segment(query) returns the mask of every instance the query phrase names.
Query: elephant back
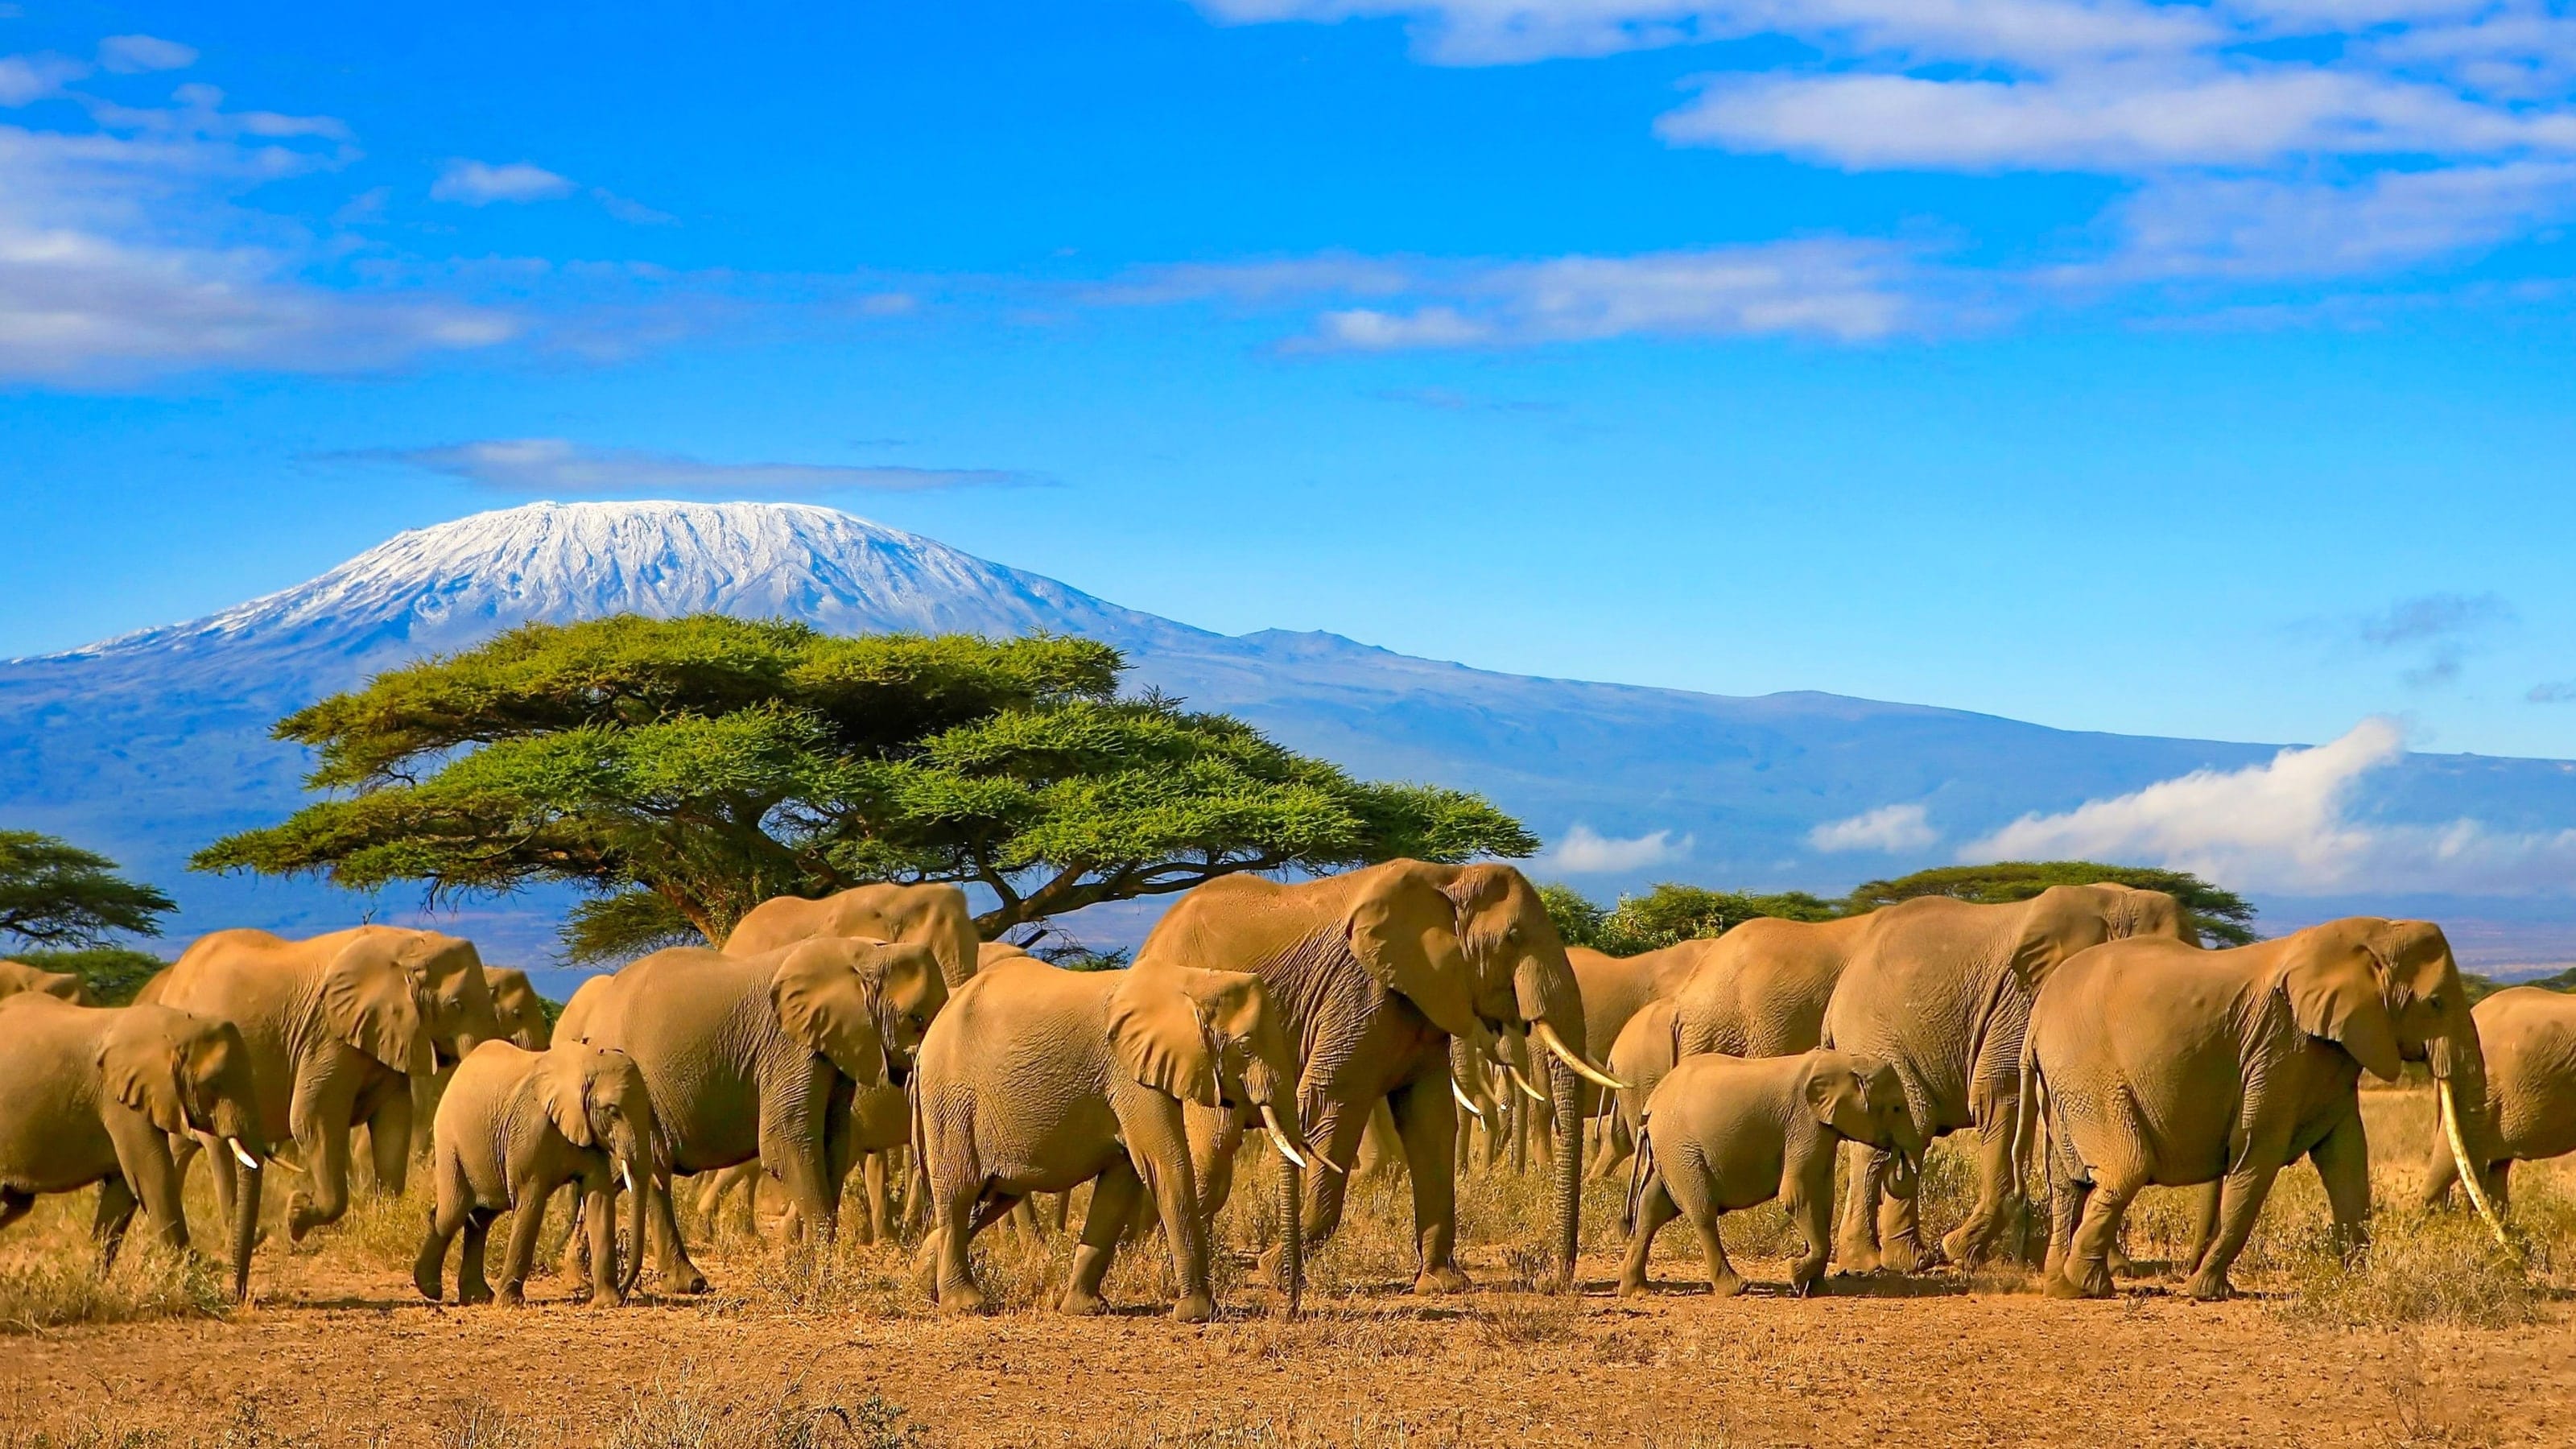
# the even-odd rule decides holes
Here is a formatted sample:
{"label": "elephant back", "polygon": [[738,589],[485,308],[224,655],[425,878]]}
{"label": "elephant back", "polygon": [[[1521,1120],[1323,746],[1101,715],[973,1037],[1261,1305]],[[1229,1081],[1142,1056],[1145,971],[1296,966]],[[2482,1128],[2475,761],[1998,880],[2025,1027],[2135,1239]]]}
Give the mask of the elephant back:
{"label": "elephant back", "polygon": [[848,889],[824,898],[776,897],[749,911],[727,936],[723,949],[726,955],[746,958],[766,955],[798,942],[819,937],[861,938],[929,946],[937,959],[946,985],[953,988],[972,976],[977,969],[979,939],[964,891],[950,884],[908,885],[872,884]]}

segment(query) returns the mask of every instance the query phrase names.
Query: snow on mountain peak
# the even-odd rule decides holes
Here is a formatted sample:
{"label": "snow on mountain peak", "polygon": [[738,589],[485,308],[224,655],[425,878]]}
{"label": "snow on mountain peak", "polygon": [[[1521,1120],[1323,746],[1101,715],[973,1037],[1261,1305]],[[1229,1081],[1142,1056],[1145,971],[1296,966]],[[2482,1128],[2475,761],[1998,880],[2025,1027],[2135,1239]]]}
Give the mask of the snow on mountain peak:
{"label": "snow on mountain peak", "polygon": [[982,560],[942,543],[827,508],[799,503],[535,502],[403,533],[306,583],[194,622],[127,636],[74,652],[89,655],[260,642],[348,646],[398,642],[415,651],[455,649],[527,620],[565,621],[627,610],[661,618],[699,612],[800,618],[833,632],[964,631],[1007,636],[1041,628],[1115,639],[1177,626],[1105,602],[1052,580]]}

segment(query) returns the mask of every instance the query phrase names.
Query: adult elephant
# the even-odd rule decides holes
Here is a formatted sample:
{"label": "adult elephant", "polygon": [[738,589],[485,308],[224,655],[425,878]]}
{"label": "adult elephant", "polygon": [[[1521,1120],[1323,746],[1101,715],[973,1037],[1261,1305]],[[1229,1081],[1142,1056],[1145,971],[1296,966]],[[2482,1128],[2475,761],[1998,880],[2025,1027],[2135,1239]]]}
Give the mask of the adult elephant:
{"label": "adult elephant", "polygon": [[[1328,1170],[1310,1174],[1303,1227],[1307,1241],[1323,1242],[1338,1224],[1348,1170],[1371,1109],[1387,1100],[1402,1143],[1416,1213],[1417,1292],[1453,1291],[1467,1282],[1454,1260],[1456,1110],[1450,1062],[1451,1037],[1489,1045],[1495,1032],[1525,1030],[1553,1055],[1550,1074],[1558,1124],[1578,1123],[1577,1071],[1610,1081],[1582,1059],[1585,1029],[1581,996],[1560,939],[1530,882],[1508,865],[1451,866],[1403,859],[1323,879],[1286,885],[1251,876],[1223,877],[1186,893],[1154,928],[1138,953],[1137,963],[1252,972],[1278,1004],[1299,1067],[1299,1114]],[[1195,1170],[1211,1216],[1226,1197],[1241,1125],[1231,1114],[1195,1106],[1189,1113]],[[1569,1144],[1555,1154],[1554,1224],[1559,1272],[1570,1281],[1577,1244],[1580,1148]]]}
{"label": "adult elephant", "polygon": [[0,1000],[22,993],[40,994],[75,1004],[89,1004],[82,979],[75,974],[50,972],[18,961],[0,960]]}
{"label": "adult elephant", "polygon": [[[2014,1170],[2019,1061],[2032,1000],[2060,963],[2104,942],[2140,937],[2194,946],[2179,903],[2166,893],[2111,884],[2052,887],[2023,902],[1981,905],[1938,896],[1903,901],[1861,918],[1872,924],[1838,978],[1823,1019],[1821,1045],[1893,1067],[1923,1141],[1972,1127],[1976,1133],[1977,1198],[1962,1222],[1940,1244],[1948,1258],[1966,1265],[1992,1253],[2027,1215],[2023,1185]],[[1845,1271],[1859,1272],[1881,1264],[1905,1272],[1924,1260],[1917,1199],[1884,1197],[1887,1152],[1852,1143],[1837,1254]]]}
{"label": "adult elephant", "polygon": [[[1582,997],[1588,1050],[1605,1056],[1633,1018],[1650,1006],[1667,1001],[1690,979],[1701,959],[1714,945],[1714,939],[1696,939],[1622,958],[1586,947],[1568,947],[1567,955]],[[1606,1177],[1626,1156],[1630,1145],[1619,1135],[1616,1115],[1605,1110],[1601,1089],[1586,1082],[1579,1089],[1587,1118],[1599,1121],[1602,1131],[1593,1151],[1591,1176]]]}
{"label": "adult elephant", "polygon": [[[2476,1154],[2487,1196],[2500,1212],[2507,1202],[2510,1168],[2515,1161],[2548,1159],[2576,1151],[2576,995],[2532,987],[2515,987],[2490,994],[2470,1011],[2486,1072],[2485,1103],[2493,1134]],[[2459,1161],[2444,1133],[2436,1138],[2426,1172],[2422,1200],[2428,1207],[2445,1201],[2460,1175]]]}
{"label": "adult elephant", "polygon": [[[921,1055],[919,1132],[937,1230],[921,1249],[939,1308],[955,1312],[983,1305],[967,1259],[972,1236],[1031,1194],[1095,1185],[1061,1309],[1077,1315],[1104,1311],[1100,1288],[1112,1254],[1141,1204],[1150,1201],[1166,1232],[1180,1297],[1172,1312],[1183,1321],[1204,1322],[1215,1312],[1209,1279],[1209,1223],[1200,1210],[1183,1104],[1262,1123],[1290,1166],[1281,1179],[1281,1221],[1293,1226],[1298,1216],[1297,1168],[1303,1161],[1293,1094],[1295,1064],[1275,1005],[1256,976],[1142,961],[1128,971],[1076,972],[1025,959],[999,965],[970,983],[925,1037]],[[1291,1232],[1281,1270],[1292,1305],[1301,1266]]]}
{"label": "adult elephant", "polygon": [[[288,1229],[294,1241],[346,1212],[351,1129],[368,1126],[375,1179],[390,1193],[402,1191],[411,1147],[411,1078],[429,1076],[498,1034],[489,992],[476,948],[466,940],[430,931],[366,925],[297,941],[256,930],[226,930],[201,938],[144,988],[141,999],[235,1024],[244,1040],[259,1096],[263,1134],[273,1143],[293,1142],[305,1181],[289,1202]],[[229,1211],[234,1191],[234,1158],[219,1151],[209,1155],[220,1199]]]}
{"label": "adult elephant", "polygon": [[658,1261],[666,1283],[681,1292],[703,1291],[706,1280],[689,1259],[671,1207],[668,1174],[710,1172],[755,1160],[781,1180],[792,1203],[823,1245],[831,1242],[837,1226],[841,1182],[831,1167],[846,1163],[852,1094],[900,1076],[946,992],[936,961],[925,947],[817,938],[752,958],[687,947],[660,951],[581,988],[558,1023],[557,1037],[623,1052],[642,1070],[670,1157],[651,1196]]}
{"label": "adult elephant", "polygon": [[0,1228],[29,1210],[36,1196],[100,1184],[94,1225],[104,1273],[111,1265],[138,1205],[148,1212],[162,1241],[184,1253],[191,1246],[182,1202],[183,1165],[171,1159],[170,1141],[200,1132],[220,1139],[244,1168],[230,1217],[234,1299],[245,1298],[268,1141],[260,1125],[256,1090],[243,1037],[231,1024],[156,1005],[92,1009],[30,992],[0,1007]]}
{"label": "adult elephant", "polygon": [[[495,1039],[507,1041],[525,1051],[542,1052],[552,1043],[552,1025],[544,1002],[522,969],[486,967],[484,974],[494,1013]],[[429,1077],[414,1077],[412,1084],[413,1155],[418,1158],[429,1154],[436,1111],[456,1068],[451,1062]]]}
{"label": "adult elephant", "polygon": [[[2350,917],[2250,946],[2203,953],[2176,939],[2134,939],[2101,945],[2066,962],[2041,986],[2030,1016],[2023,1069],[2041,1122],[2053,1200],[2045,1289],[2053,1296],[2107,1296],[2111,1290],[2108,1256],[2128,1204],[2142,1187],[2221,1183],[2216,1235],[2195,1254],[2185,1292],[2204,1300],[2229,1296],[2228,1276],[2281,1166],[2307,1155],[2318,1168],[2337,1238],[2348,1251],[2362,1242],[2372,1192],[2357,1082],[2363,1069],[2392,1082],[2409,1059],[2430,1065],[2452,1152],[2461,1162],[2494,1158],[2480,1035],[2444,934],[2429,922]],[[2471,1194],[2483,1211],[2489,1207],[2473,1179]]]}
{"label": "adult elephant", "polygon": [[800,941],[821,937],[850,938],[924,945],[932,951],[945,984],[953,991],[973,975],[977,967],[980,941],[964,892],[951,884],[871,884],[848,889],[823,898],[777,897],[762,903],[740,919],[723,944],[725,954],[741,957],[763,955]]}

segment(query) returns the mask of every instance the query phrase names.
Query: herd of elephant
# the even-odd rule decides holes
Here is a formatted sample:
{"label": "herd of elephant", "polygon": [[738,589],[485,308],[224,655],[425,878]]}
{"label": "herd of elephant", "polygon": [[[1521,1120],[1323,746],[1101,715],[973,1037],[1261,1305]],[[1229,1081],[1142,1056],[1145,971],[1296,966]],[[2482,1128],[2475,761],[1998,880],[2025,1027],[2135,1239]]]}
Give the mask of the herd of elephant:
{"label": "herd of elephant", "polygon": [[[1789,1283],[1803,1294],[1834,1260],[1851,1273],[2042,1253],[2051,1294],[2108,1294],[2123,1210],[2142,1187],[2207,1185],[2186,1291],[2216,1299],[2281,1167],[2313,1160],[2342,1243],[2361,1243],[2371,1199],[2358,1078],[2428,1065],[2444,1130],[2426,1174],[2428,1202],[2458,1182],[2499,1235],[2510,1163],[2576,1151],[2576,997],[2514,988],[2472,1006],[2437,926],[2353,917],[2238,949],[2201,950],[2173,897],[2114,885],[2058,887],[2012,905],[1925,898],[1822,924],[1758,919],[1720,936],[1623,959],[1564,945],[1530,882],[1510,866],[1395,862],[1295,884],[1231,876],[1182,895],[1123,971],[1073,972],[979,937],[954,887],[878,885],[758,906],[718,949],[669,948],[584,983],[552,1025],[523,974],[484,967],[470,942],[429,931],[367,926],[295,942],[248,929],[201,937],[124,1008],[82,1005],[78,981],[0,962],[0,1228],[45,1195],[96,1186],[101,1272],[139,1207],[173,1248],[189,1248],[181,1184],[203,1155],[229,1232],[233,1293],[245,1295],[270,1162],[297,1174],[284,1225],[293,1241],[345,1213],[359,1132],[378,1187],[400,1192],[421,1138],[435,1194],[414,1281],[435,1301],[458,1237],[458,1300],[519,1299],[552,1197],[569,1192],[591,1301],[622,1303],[651,1256],[667,1292],[703,1291],[672,1206],[675,1176],[706,1174],[710,1190],[765,1176],[785,1190],[795,1231],[829,1243],[855,1170],[866,1202],[856,1232],[893,1234],[892,1187],[925,1222],[917,1268],[943,1311],[979,1307],[971,1240],[1035,1196],[1091,1188],[1061,1309],[1096,1313],[1117,1246],[1159,1223],[1185,1322],[1211,1317],[1210,1235],[1248,1132],[1276,1149],[1277,1231],[1261,1267],[1295,1312],[1307,1247],[1333,1234],[1361,1151],[1400,1162],[1412,1193],[1416,1292],[1457,1290],[1456,1187],[1471,1122],[1536,1121],[1552,1186],[1548,1247],[1560,1279],[1573,1276],[1588,1126],[1593,1176],[1628,1168],[1629,1243],[1619,1287],[1640,1292],[1657,1230],[1690,1218],[1718,1293],[1741,1289],[1717,1231],[1721,1214],[1779,1198],[1806,1241]],[[1931,1140],[1973,1132],[1976,1202],[1938,1245],[1921,1240],[1915,1191]],[[495,1287],[485,1268],[485,1230],[515,1208]]]}

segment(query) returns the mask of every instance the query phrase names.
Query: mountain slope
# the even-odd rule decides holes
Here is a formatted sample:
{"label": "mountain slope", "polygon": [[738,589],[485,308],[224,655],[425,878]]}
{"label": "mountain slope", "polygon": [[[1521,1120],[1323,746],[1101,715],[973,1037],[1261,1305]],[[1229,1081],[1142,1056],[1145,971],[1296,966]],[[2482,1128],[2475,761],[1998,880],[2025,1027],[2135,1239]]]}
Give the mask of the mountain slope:
{"label": "mountain slope", "polygon": [[[1662,855],[1584,878],[1600,890],[1676,875],[1738,884],[1830,886],[1947,856],[1933,847],[1822,858],[1806,841],[1813,827],[1900,802],[1922,806],[1950,842],[2200,769],[2237,769],[2269,759],[2275,747],[2059,731],[1979,714],[1805,692],[1746,698],[1504,675],[1394,654],[1326,634],[1218,635],[1114,605],[1060,583],[827,509],[772,504],[538,503],[406,533],[307,583],[198,621],[131,634],[80,650],[0,664],[0,808],[12,824],[64,834],[112,854],[181,897],[184,932],[249,921],[297,930],[343,921],[365,906],[311,885],[212,880],[184,872],[187,853],[223,832],[275,819],[299,802],[300,752],[266,738],[278,716],[400,661],[461,648],[524,620],[562,621],[617,611],[793,616],[834,631],[1047,629],[1099,638],[1130,652],[1133,680],[1248,717],[1293,747],[1329,756],[1368,776],[1435,780],[1485,792],[1554,841],[1579,825],[1610,838],[1664,833]],[[2525,830],[2576,821],[2576,771],[2557,763],[2411,755],[2373,784],[2372,810],[2391,819],[2446,820],[2466,816]],[[478,906],[467,924],[511,954],[539,949],[558,899]]]}

